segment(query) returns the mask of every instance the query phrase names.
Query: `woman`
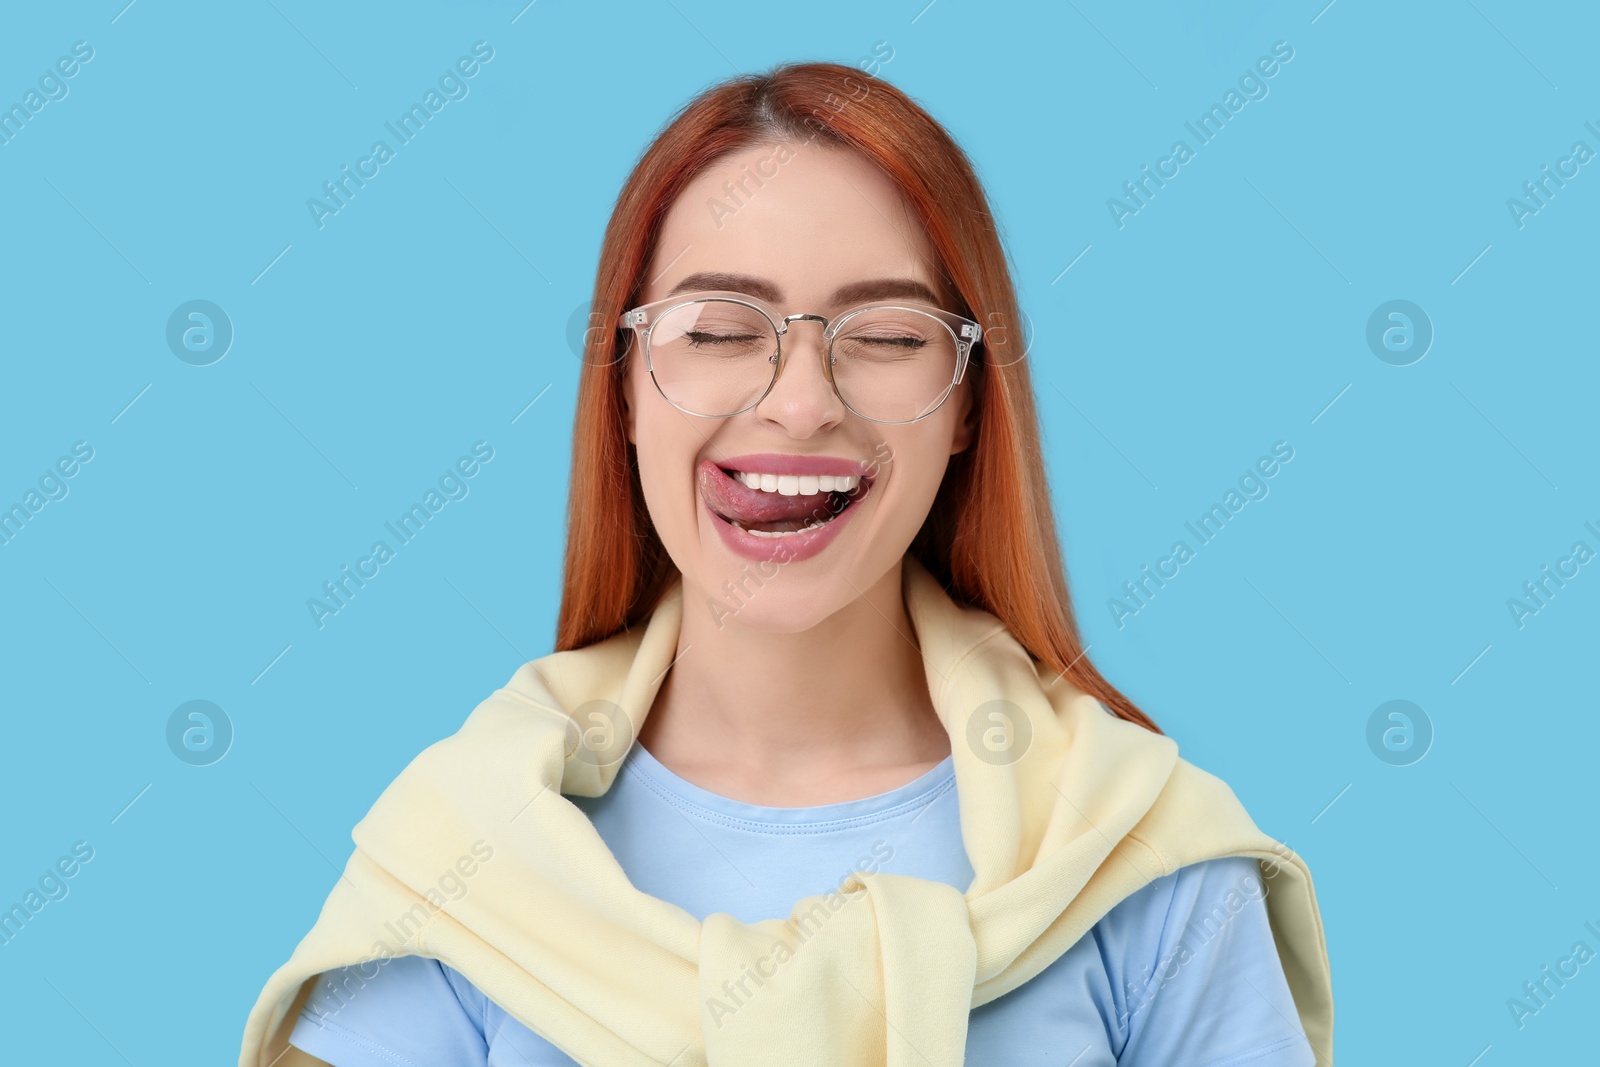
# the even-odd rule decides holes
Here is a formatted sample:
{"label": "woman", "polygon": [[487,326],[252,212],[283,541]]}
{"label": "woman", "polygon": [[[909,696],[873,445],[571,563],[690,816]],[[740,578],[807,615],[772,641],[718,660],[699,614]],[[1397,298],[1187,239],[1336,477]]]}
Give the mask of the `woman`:
{"label": "woman", "polygon": [[248,1024],[240,1065],[695,1064],[1331,1064],[1331,997],[1320,921],[1305,864],[1256,828],[1224,785],[1176,757],[1175,746],[1086,660],[1069,611],[1006,259],[982,191],[964,155],[939,125],[893,87],[837,64],[810,63],[718,85],[689,104],[651,145],[624,186],[604,242],[593,305],[606,328],[590,331],[579,397],[559,650],[529,665],[402,773],[353,833],[358,847],[313,929],[265,989]]}

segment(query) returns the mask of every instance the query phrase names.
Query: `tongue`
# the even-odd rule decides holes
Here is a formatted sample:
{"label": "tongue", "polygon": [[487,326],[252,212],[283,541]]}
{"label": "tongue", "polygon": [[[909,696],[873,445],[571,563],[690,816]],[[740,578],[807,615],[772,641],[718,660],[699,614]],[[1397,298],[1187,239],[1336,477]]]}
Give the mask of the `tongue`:
{"label": "tongue", "polygon": [[745,528],[769,532],[789,532],[830,520],[841,510],[830,498],[844,495],[831,492],[789,496],[753,489],[732,478],[709,461],[700,466],[698,474],[701,491],[712,510],[727,519],[736,521]]}

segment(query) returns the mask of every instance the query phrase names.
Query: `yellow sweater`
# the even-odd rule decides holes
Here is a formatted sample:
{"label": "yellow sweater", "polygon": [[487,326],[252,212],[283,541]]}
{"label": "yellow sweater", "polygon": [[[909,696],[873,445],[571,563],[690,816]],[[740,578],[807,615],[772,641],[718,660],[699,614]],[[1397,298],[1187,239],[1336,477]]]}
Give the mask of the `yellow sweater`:
{"label": "yellow sweater", "polygon": [[[682,908],[635,890],[586,815],[563,795],[603,795],[620,767],[620,752],[598,760],[576,731],[619,711],[636,734],[676,653],[683,608],[681,583],[674,586],[644,625],[594,645],[533,660],[476,708],[457,733],[428,747],[390,784],[351,833],[356,846],[313,927],[268,981],[246,1022],[239,1067],[266,1067],[280,1054],[317,974],[355,964],[370,978],[389,957],[417,954],[451,965],[506,1012],[581,1062],[606,1067],[955,1067],[963,1062],[969,1012],[1039,975],[1129,893],[1183,866],[1228,855],[1261,860],[1270,923],[1294,1002],[1320,1067],[1332,1065],[1332,997],[1326,946],[1309,870],[1296,854],[1258,829],[1225,783],[1179,758],[1173,741],[1110,715],[1098,701],[1041,669],[993,615],[954,602],[922,566],[907,556],[903,588],[935,709],[950,735],[963,841],[975,876],[965,894],[943,883],[886,872],[859,872],[839,890],[799,899],[788,918],[744,924],[721,912],[699,921]],[[996,713],[1016,724],[1012,754],[1000,759],[983,742]],[[735,1014],[719,1010],[729,979],[755,988]]]}

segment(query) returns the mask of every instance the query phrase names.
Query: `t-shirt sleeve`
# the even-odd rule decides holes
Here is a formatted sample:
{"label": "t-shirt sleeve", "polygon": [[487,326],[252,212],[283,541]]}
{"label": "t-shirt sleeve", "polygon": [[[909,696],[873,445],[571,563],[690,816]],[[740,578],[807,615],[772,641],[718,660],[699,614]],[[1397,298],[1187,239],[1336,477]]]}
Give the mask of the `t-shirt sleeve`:
{"label": "t-shirt sleeve", "polygon": [[1299,1020],[1269,925],[1259,863],[1247,857],[1227,857],[1188,866],[1153,882],[1112,911],[1101,949],[1113,948],[1119,1037],[1124,1041],[1118,1060],[1121,1067],[1163,1067],[1178,1063],[1193,1067],[1313,1067],[1316,1060]]}
{"label": "t-shirt sleeve", "polygon": [[484,1026],[486,1000],[469,982],[436,960],[412,954],[373,961],[320,974],[290,1035],[289,1043],[336,1067],[486,1067],[487,1047]]}

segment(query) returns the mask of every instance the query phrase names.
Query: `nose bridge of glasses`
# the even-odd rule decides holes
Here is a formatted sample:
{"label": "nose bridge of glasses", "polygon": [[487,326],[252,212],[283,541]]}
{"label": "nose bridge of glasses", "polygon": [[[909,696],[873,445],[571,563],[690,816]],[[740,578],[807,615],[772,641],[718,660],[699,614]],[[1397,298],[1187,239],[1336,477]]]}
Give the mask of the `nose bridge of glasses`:
{"label": "nose bridge of glasses", "polygon": [[818,341],[824,380],[832,386],[833,380],[832,369],[828,358],[830,346],[829,339],[830,320],[823,316],[810,313],[797,313],[784,316],[780,319],[779,338],[779,347],[785,354],[784,358],[779,359],[774,381],[781,377],[788,361],[787,354],[790,349],[785,349],[785,342],[789,340],[789,324],[798,321],[816,322],[823,329]]}
{"label": "nose bridge of glasses", "polygon": [[786,327],[788,323],[795,321],[812,321],[827,326],[828,320],[824,317],[819,315],[808,313],[798,313],[789,315],[783,317],[781,321]]}

